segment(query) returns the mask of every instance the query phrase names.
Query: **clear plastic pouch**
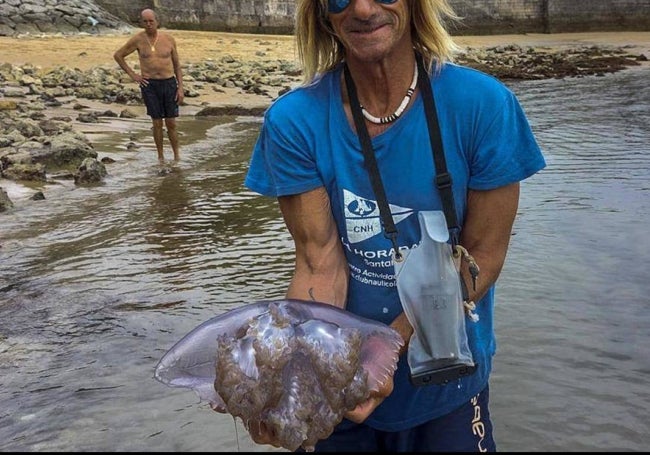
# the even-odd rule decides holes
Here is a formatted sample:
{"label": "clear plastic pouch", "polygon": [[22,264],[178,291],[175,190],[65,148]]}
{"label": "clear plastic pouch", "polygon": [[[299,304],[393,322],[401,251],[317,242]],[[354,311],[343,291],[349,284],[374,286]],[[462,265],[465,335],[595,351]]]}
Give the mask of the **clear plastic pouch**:
{"label": "clear plastic pouch", "polygon": [[409,343],[408,352],[408,362],[411,372],[411,382],[415,385],[442,384],[459,377],[473,373],[476,368],[468,344],[465,326],[465,314],[459,272],[453,258],[451,245],[447,243],[449,236],[444,213],[440,211],[421,211],[418,215],[422,237],[420,245],[416,248],[411,249],[401,262],[395,261],[397,287],[403,308],[408,319],[414,330]]}

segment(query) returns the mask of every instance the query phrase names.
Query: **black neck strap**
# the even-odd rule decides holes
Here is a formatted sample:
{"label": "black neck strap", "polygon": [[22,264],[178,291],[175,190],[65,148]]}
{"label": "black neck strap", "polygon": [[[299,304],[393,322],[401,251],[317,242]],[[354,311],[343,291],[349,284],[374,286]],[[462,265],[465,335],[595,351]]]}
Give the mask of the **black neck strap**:
{"label": "black neck strap", "polygon": [[435,106],[435,100],[428,74],[424,67],[421,56],[416,55],[419,74],[419,85],[422,92],[431,146],[436,173],[435,180],[435,184],[439,191],[442,205],[451,239],[452,246],[454,247],[459,244],[460,231],[455,206],[452,189],[452,179],[450,174],[448,173],[437,113]]}
{"label": "black neck strap", "polygon": [[344,66],[344,74],[352,113],[364,156],[364,160],[379,207],[384,234],[392,243],[394,250],[394,256],[396,260],[401,260],[401,254],[398,247],[397,240],[397,231],[387,200],[370,137],[362,113],[355,86],[351,76],[347,65]]}
{"label": "black neck strap", "polygon": [[[422,92],[432,152],[436,171],[435,184],[439,192],[453,247],[459,243],[460,228],[458,224],[452,191],[452,179],[447,169],[434,99],[427,71],[425,70],[421,56],[416,54],[419,75],[418,84]],[[392,243],[395,253],[395,260],[400,261],[402,257],[397,244],[397,230],[392,217],[379,171],[371,141],[361,110],[355,86],[347,65],[344,65],[344,75],[353,118],[364,156],[364,160],[379,207],[384,234]]]}

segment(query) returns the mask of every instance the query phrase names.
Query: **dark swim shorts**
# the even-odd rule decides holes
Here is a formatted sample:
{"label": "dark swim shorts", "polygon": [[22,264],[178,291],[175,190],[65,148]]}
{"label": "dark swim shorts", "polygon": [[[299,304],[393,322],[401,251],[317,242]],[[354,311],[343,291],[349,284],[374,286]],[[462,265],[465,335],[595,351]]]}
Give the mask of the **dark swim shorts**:
{"label": "dark swim shorts", "polygon": [[[489,386],[464,405],[453,412],[410,429],[396,432],[383,432],[362,424],[357,425],[347,420],[343,421],[328,438],[318,442],[315,447],[315,452],[410,452],[496,452],[496,446],[493,436],[493,429],[488,408],[489,398]],[[300,447],[296,452],[305,452]]]}
{"label": "dark swim shorts", "polygon": [[141,87],[141,91],[144,103],[147,109],[147,114],[153,119],[171,118],[179,116],[179,108],[175,98],[178,86],[175,76],[167,79],[149,79],[147,85]]}

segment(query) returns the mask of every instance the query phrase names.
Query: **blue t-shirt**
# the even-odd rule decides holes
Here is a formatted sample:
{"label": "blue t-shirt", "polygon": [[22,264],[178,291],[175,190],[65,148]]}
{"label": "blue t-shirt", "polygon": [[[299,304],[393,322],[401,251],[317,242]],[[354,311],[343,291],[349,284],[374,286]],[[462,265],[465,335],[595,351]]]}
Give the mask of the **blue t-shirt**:
{"label": "blue t-shirt", "polygon": [[[350,269],[349,287],[346,310],[389,324],[403,311],[397,291],[392,260],[392,244],[382,233],[379,210],[364,161],[359,139],[346,118],[341,99],[341,65],[310,85],[297,88],[277,99],[266,111],[260,135],[254,149],[245,183],[252,190],[264,195],[275,197],[303,193],[322,186],[326,188]],[[497,79],[475,70],[453,64],[447,64],[431,78],[448,169],[453,179],[453,191],[459,223],[463,224],[468,189],[489,190],[523,180],[543,168],[545,162],[528,122],[515,95]],[[434,165],[421,91],[412,106],[383,133],[373,138],[372,142],[387,197],[397,229],[399,247],[414,247],[421,241],[417,212],[424,210],[442,210],[440,198],[434,183]],[[474,374],[442,386],[434,385],[415,387],[410,384],[406,356],[402,356],[395,374],[395,390],[364,423],[383,431],[401,431],[450,412],[467,402],[487,385],[496,346],[493,328],[494,286],[477,305],[478,322],[466,321],[469,346],[478,369]]]}

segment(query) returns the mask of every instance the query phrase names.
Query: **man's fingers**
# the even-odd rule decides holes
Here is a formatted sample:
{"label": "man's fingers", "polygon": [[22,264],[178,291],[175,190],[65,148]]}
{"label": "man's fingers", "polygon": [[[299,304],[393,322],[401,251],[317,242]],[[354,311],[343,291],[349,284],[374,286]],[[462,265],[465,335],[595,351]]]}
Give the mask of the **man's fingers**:
{"label": "man's fingers", "polygon": [[248,426],[248,430],[251,437],[254,442],[258,444],[267,444],[272,445],[275,447],[282,447],[277,443],[277,438],[274,431],[262,422],[258,420],[249,422]]}

